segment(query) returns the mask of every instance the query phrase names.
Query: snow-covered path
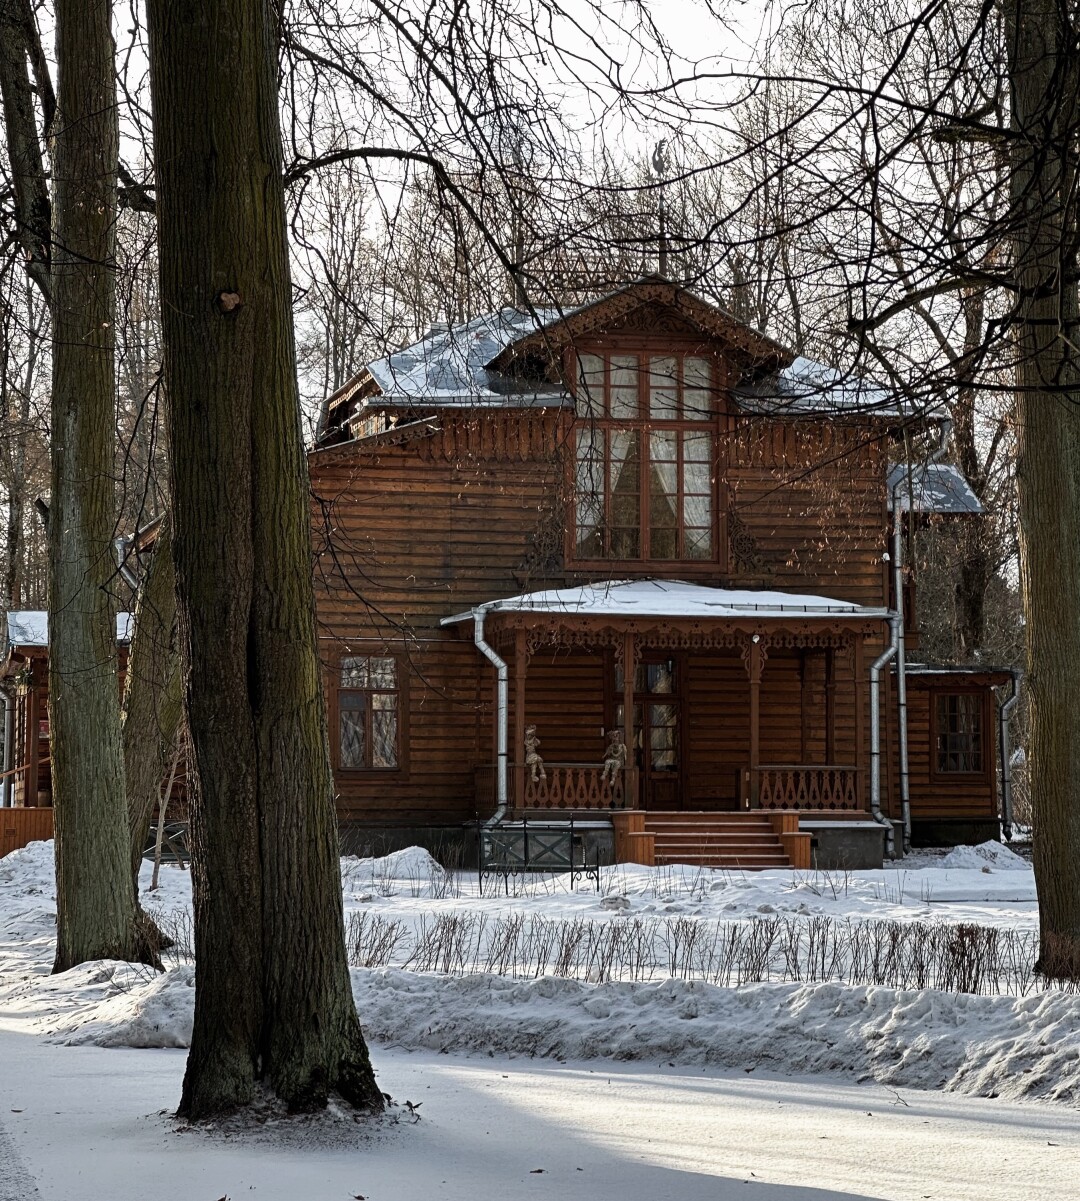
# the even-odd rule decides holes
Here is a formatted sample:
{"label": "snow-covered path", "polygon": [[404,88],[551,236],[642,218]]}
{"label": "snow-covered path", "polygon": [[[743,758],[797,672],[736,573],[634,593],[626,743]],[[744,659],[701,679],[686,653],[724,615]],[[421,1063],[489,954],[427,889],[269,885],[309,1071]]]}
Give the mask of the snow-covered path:
{"label": "snow-covered path", "polygon": [[2,1122],[0,1122],[0,1201],[37,1201],[40,1195],[35,1188],[33,1179],[22,1160],[14,1142],[8,1134]]}
{"label": "snow-covered path", "polygon": [[355,1145],[312,1146],[174,1132],[165,1115],[179,1096],[183,1051],[50,1047],[23,1033],[0,1031],[0,1112],[45,1201],[236,1201],[248,1197],[277,1201],[395,1201],[557,1198],[561,1201],[719,1201],[748,1197],[766,1201],[926,1201],[1013,1201],[1071,1197],[1080,1172],[1080,1114],[1065,1107],[995,1101],[827,1081],[667,1069],[448,1056],[372,1048],[382,1086],[396,1098],[421,1104],[419,1124],[408,1121]]}

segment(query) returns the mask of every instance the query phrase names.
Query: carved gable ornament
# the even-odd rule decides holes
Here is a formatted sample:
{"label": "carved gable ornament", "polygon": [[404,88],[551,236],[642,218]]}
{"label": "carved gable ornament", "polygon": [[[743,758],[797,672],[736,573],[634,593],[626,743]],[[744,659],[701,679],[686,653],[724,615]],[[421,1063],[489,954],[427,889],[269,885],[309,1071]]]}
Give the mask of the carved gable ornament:
{"label": "carved gable ornament", "polygon": [[632,310],[618,316],[601,332],[611,334],[630,333],[643,335],[658,334],[676,337],[709,337],[708,332],[699,325],[669,306],[661,304],[641,304]]}

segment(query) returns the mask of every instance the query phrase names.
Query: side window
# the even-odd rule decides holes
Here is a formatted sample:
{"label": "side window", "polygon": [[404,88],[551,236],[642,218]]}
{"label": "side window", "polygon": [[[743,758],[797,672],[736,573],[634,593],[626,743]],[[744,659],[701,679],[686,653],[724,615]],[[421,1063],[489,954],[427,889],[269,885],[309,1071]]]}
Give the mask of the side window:
{"label": "side window", "polygon": [[341,658],[338,693],[338,767],[342,770],[390,770],[399,767],[400,699],[397,662],[393,657],[349,656]]}
{"label": "side window", "polygon": [[935,767],[938,774],[983,773],[986,765],[985,753],[984,710],[983,695],[976,693],[958,693],[954,694],[937,694],[935,698]]}

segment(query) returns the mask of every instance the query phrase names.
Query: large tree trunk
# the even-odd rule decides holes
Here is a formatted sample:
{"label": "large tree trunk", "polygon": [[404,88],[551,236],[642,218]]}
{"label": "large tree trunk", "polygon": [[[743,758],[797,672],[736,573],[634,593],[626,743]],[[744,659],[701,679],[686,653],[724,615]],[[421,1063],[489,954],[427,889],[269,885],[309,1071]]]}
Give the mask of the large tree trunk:
{"label": "large tree trunk", "polygon": [[181,646],[187,669],[185,701],[194,768],[192,820],[197,983],[194,1029],[179,1112],[198,1119],[251,1101],[258,1080],[295,1110],[322,1106],[333,1091],[358,1107],[375,1110],[382,1104],[355,1012],[345,956],[333,791],[315,631],[306,472],[301,443],[283,198],[274,9],[269,0],[153,0],[148,4],[165,360],[169,397],[173,527]]}
{"label": "large tree trunk", "polygon": [[1080,973],[1080,879],[1075,868],[1080,855],[1080,723],[1076,699],[1080,694],[1080,383],[1076,366],[1077,322],[1075,256],[1066,245],[1075,231],[1065,217],[1072,193],[1077,111],[1076,67],[1071,33],[1055,0],[1013,0],[1009,41],[1013,131],[1012,191],[1018,308],[1017,365],[1018,490],[1031,709],[1031,783],[1037,835],[1033,852],[1041,922],[1040,970],[1054,976]]}
{"label": "large tree trunk", "polygon": [[114,575],[114,282],[115,182],[118,142],[110,4],[105,0],[59,0],[55,10],[59,91],[54,156],[52,475],[49,530],[50,714],[57,884],[57,972],[95,958],[152,959],[141,944],[130,878],[129,839],[121,748],[115,612],[109,586]]}
{"label": "large tree trunk", "polygon": [[182,701],[179,648],[176,630],[175,576],[170,525],[167,518],[160,526],[145,580],[141,587],[136,610],[135,633],[128,664],[124,698],[123,727],[124,768],[128,802],[132,875],[137,897],[139,871],[150,825],[171,763],[181,727]]}

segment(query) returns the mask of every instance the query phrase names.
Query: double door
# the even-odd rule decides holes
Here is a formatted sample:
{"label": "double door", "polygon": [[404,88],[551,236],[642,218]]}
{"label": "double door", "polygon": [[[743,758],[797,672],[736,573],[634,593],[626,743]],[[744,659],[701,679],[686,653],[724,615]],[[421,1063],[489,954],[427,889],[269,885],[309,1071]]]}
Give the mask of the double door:
{"label": "double door", "polygon": [[[683,768],[682,671],[679,659],[661,654],[646,654],[636,666],[633,684],[633,737],[631,747],[631,763],[638,769],[641,792],[639,804],[648,809],[669,810],[681,808],[683,792]],[[623,676],[621,667],[616,666],[614,674],[615,725],[624,727]]]}

